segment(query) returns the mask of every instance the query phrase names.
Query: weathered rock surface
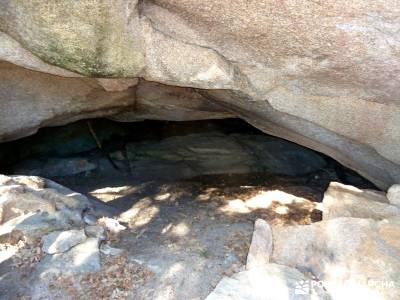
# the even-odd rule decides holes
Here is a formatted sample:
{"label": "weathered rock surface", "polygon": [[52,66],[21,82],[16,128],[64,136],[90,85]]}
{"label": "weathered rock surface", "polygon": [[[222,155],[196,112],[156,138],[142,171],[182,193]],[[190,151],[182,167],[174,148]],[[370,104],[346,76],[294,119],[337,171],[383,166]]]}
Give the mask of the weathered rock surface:
{"label": "weathered rock surface", "polygon": [[254,230],[251,243],[247,257],[246,268],[248,270],[255,268],[264,266],[270,262],[270,256],[272,255],[273,245],[273,240],[271,228],[269,224],[265,220],[257,219],[254,225]]}
{"label": "weathered rock surface", "polygon": [[100,252],[105,255],[112,256],[116,256],[120,255],[125,251],[122,249],[112,247],[107,244],[102,244],[100,247]]}
{"label": "weathered rock surface", "polygon": [[89,237],[97,238],[99,241],[103,241],[107,239],[107,234],[103,226],[97,225],[89,225],[85,227],[85,234]]}
{"label": "weathered rock surface", "polygon": [[14,176],[10,177],[2,175],[0,178],[0,197],[2,200],[0,206],[0,214],[2,222],[0,224],[0,240],[4,242],[16,242],[20,239],[31,241],[55,231],[62,231],[70,228],[74,226],[81,226],[83,223],[81,217],[82,210],[92,205],[85,196],[74,192],[52,181],[33,176]]}
{"label": "weathered rock surface", "polygon": [[[198,107],[204,98],[223,108],[215,114],[211,111],[209,117],[229,115],[239,116],[262,130],[323,152],[364,175],[384,189],[400,181],[400,94],[399,23],[400,7],[396,1],[307,1],[222,1],[166,0],[160,1],[96,0],[51,2],[45,1],[4,0],[0,5],[0,60],[11,62],[0,64],[0,140],[8,140],[31,134],[40,127],[61,124],[81,118],[114,114],[129,109],[128,119],[155,118],[194,119],[188,112],[195,111],[195,118],[206,118],[209,110],[204,111]],[[196,104],[190,104],[193,90],[178,93],[184,97],[176,101],[163,99],[150,91],[144,93],[148,100],[139,105],[139,116],[135,116],[135,82],[125,82],[126,78],[142,77],[147,80],[175,86],[197,88]],[[93,78],[113,78],[114,82],[108,84]],[[19,68],[10,63],[24,67],[41,73]],[[150,101],[155,97],[159,100],[157,105]]]}
{"label": "weathered rock surface", "polygon": [[286,266],[275,264],[266,264],[268,265],[237,273],[231,277],[224,277],[218,284],[212,293],[205,300],[298,300],[321,299],[330,299],[328,295],[318,286],[304,290],[304,294],[298,294],[297,287],[298,289],[300,284],[310,282],[311,280],[295,269]]}
{"label": "weathered rock surface", "polygon": [[387,192],[387,198],[390,203],[399,207],[400,207],[400,184],[395,184],[390,187]]}
{"label": "weathered rock surface", "polygon": [[108,93],[93,79],[64,78],[23,69],[5,62],[0,62],[0,101],[1,105],[0,116],[0,140],[7,140],[35,133],[38,128],[43,126],[60,125],[83,118],[96,117],[116,113],[133,104],[134,100],[131,90],[119,92]]}
{"label": "weathered rock surface", "polygon": [[51,182],[45,179],[35,176],[11,176],[0,175],[0,184],[3,188],[7,186],[14,185],[19,185],[23,186],[24,190],[26,188],[30,188],[35,190],[42,189],[44,188],[46,184]]}
{"label": "weathered rock surface", "polygon": [[134,107],[116,115],[109,117],[117,121],[138,121],[148,119],[156,120],[179,121],[184,121],[227,118],[236,116],[234,112],[228,112],[220,106],[201,94],[192,89],[170,86],[151,82],[141,81],[136,90],[136,99]]}
{"label": "weathered rock surface", "polygon": [[73,158],[53,158],[40,160],[36,159],[25,160],[20,162],[13,167],[13,173],[17,174],[21,174],[39,176],[50,178],[68,176],[74,175],[91,171],[97,168],[97,165],[93,163],[88,161],[88,159],[79,157],[75,157]]}
{"label": "weathered rock surface", "polygon": [[33,192],[26,192],[18,186],[13,185],[14,188],[8,191],[2,193],[0,189],[0,224],[4,223],[18,216],[31,212],[43,212],[52,213],[56,211],[55,203],[46,199],[44,199],[37,195]]}
{"label": "weathered rock surface", "polygon": [[86,237],[84,230],[69,230],[67,231],[55,231],[48,234],[42,237],[43,246],[42,247],[43,251],[48,254],[52,254],[63,253],[69,250],[73,247],[85,241]]}
{"label": "weathered rock surface", "polygon": [[377,220],[380,220],[396,216],[400,216],[400,208],[389,204],[388,200],[383,192],[364,190],[359,189],[353,186],[346,185],[335,182],[332,182],[324,195],[323,202],[323,220],[328,220],[340,217],[369,218]]}
{"label": "weathered rock surface", "polygon": [[126,229],[126,227],[122,225],[115,219],[107,217],[103,217],[99,219],[98,223],[102,225],[105,229],[112,233],[118,233]]}
{"label": "weathered rock surface", "polygon": [[261,135],[253,135],[249,136],[237,134],[226,135],[214,132],[169,137],[163,140],[128,144],[127,149],[127,154],[133,174],[142,177],[157,178],[181,178],[212,174],[260,172],[267,172],[292,176],[306,174],[322,168],[326,163],[322,157],[308,149],[304,149],[293,143],[279,141],[275,138]]}
{"label": "weathered rock surface", "polygon": [[99,241],[95,238],[88,238],[87,240],[66,252],[47,256],[42,260],[38,266],[39,272],[41,273],[41,277],[46,278],[50,278],[53,276],[58,276],[62,275],[66,276],[76,274],[92,272],[96,272],[100,270],[100,260]]}
{"label": "weathered rock surface", "polygon": [[356,295],[363,298],[374,299],[398,299],[400,295],[399,281],[400,277],[400,227],[399,216],[387,220],[377,221],[371,219],[349,218],[339,218],[303,226],[276,227],[273,229],[274,245],[272,261],[292,267],[304,272],[310,272],[322,282],[333,299],[346,299],[351,295]]}

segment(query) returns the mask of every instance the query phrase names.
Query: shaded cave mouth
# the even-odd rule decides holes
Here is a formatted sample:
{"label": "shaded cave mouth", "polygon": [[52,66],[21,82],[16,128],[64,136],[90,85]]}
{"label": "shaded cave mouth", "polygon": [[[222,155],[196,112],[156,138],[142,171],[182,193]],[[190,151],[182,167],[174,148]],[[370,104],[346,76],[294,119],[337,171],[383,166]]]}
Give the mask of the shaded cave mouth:
{"label": "shaded cave mouth", "polygon": [[[302,197],[316,203],[322,201],[323,195],[330,182],[335,181],[361,188],[377,189],[375,185],[331,158],[325,155],[283,139],[268,135],[239,119],[231,119],[177,122],[165,121],[147,121],[124,123],[99,118],[78,121],[64,126],[42,128],[34,135],[0,145],[1,173],[9,175],[34,175],[48,178],[97,200],[104,202],[118,214],[127,210],[143,197],[185,199],[201,199],[207,201],[222,201],[221,206],[241,198],[246,201],[269,191],[278,191],[298,197]],[[310,211],[309,221],[320,221],[320,214],[313,216]],[[264,212],[256,207],[257,214]]]}

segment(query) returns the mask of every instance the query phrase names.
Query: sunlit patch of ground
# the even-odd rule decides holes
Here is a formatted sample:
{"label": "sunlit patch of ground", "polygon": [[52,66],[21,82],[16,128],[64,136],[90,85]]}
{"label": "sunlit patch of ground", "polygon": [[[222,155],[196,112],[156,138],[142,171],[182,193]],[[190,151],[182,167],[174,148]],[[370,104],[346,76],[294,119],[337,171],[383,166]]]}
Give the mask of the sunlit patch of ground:
{"label": "sunlit patch of ground", "polygon": [[[245,263],[251,239],[255,219],[263,218],[273,225],[309,224],[320,220],[321,214],[316,210],[322,198],[323,188],[308,186],[299,178],[279,177],[272,177],[265,174],[253,174],[205,176],[188,180],[168,182],[136,182],[125,176],[117,176],[113,173],[105,176],[82,176],[63,179],[60,183],[94,198],[106,204],[110,215],[128,228],[117,234],[108,234],[107,245],[124,250],[122,256],[112,258],[102,255],[102,267],[100,271],[85,276],[61,277],[55,280],[49,291],[58,299],[70,298],[123,299],[204,299],[213,289],[222,277],[242,270]],[[16,268],[18,277],[8,279],[8,281],[21,280],[34,272],[36,263],[41,257],[40,242],[34,245],[9,246],[1,250],[5,260],[13,262],[12,268]]]}
{"label": "sunlit patch of ground", "polygon": [[244,175],[228,175],[206,176],[184,181],[166,182],[135,182],[121,178],[118,182],[114,177],[112,184],[106,185],[102,182],[83,178],[75,185],[67,184],[74,189],[88,194],[114,207],[115,217],[128,228],[110,242],[111,246],[123,249],[128,259],[146,268],[153,276],[131,291],[134,299],[204,299],[224,275],[230,275],[244,267],[253,229],[255,218],[262,218],[274,225],[308,224],[320,220],[321,215],[316,208],[322,197],[322,189],[307,187],[296,178],[275,177],[259,174],[246,174]]}

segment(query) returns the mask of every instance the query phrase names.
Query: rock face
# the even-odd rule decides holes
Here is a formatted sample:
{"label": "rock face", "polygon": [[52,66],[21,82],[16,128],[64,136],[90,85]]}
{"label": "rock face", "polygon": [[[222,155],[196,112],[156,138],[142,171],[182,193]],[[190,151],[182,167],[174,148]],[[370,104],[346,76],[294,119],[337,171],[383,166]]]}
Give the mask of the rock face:
{"label": "rock face", "polygon": [[9,242],[23,238],[29,242],[49,233],[45,241],[47,251],[56,253],[58,248],[65,249],[64,239],[67,239],[71,235],[75,235],[73,240],[81,240],[85,233],[81,232],[80,238],[75,231],[65,233],[55,232],[69,229],[72,225],[77,227],[82,226],[81,213],[84,208],[93,206],[85,196],[74,192],[52,181],[33,176],[13,176],[11,177],[0,175],[0,241]]}
{"label": "rock face", "polygon": [[5,187],[9,189],[7,191],[3,186],[0,198],[0,224],[4,223],[14,218],[29,212],[45,212],[50,213],[55,212],[56,208],[55,202],[47,199],[44,199],[34,191],[29,192],[19,185],[12,185]]}
{"label": "rock face", "polygon": [[[93,226],[87,226],[83,217],[85,210],[101,215],[101,211],[96,211],[97,205],[84,196],[49,180],[34,176],[8,176],[0,175],[0,256],[2,263],[8,259],[20,269],[30,266],[24,271],[30,284],[26,286],[25,293],[32,295],[33,299],[52,298],[54,294],[47,294],[53,283],[61,277],[66,279],[70,276],[77,276],[99,272],[105,255],[118,257],[122,255],[122,250],[116,248],[101,246],[101,243],[107,241],[110,231],[116,238],[116,230],[126,229],[114,219],[107,218],[104,226],[97,224]],[[8,298],[7,282],[19,280],[9,274],[16,270],[6,265],[2,283],[4,288],[4,297]],[[13,253],[4,249],[14,249]],[[103,256],[100,255],[100,246],[102,250]],[[5,256],[10,252],[12,256]],[[61,295],[65,298],[69,296]]]}
{"label": "rock face", "polygon": [[54,276],[78,274],[83,273],[100,271],[100,260],[99,241],[95,238],[89,238],[71,249],[68,252],[55,254],[51,256],[46,256],[40,264],[39,269],[43,278],[50,278]]}
{"label": "rock face", "polygon": [[55,231],[48,234],[42,237],[43,244],[42,248],[45,253],[52,254],[63,253],[67,251],[76,245],[81,243],[86,240],[86,236],[84,230],[76,230],[60,231]]}
{"label": "rock face", "polygon": [[329,186],[328,190],[325,192],[323,200],[323,220],[329,220],[341,217],[366,218],[369,218],[377,220],[381,220],[400,215],[400,208],[389,204],[385,194],[377,191],[363,190],[350,186],[341,184],[333,181]]}
{"label": "rock face", "polygon": [[258,218],[255,222],[253,235],[247,258],[246,267],[248,270],[262,266],[261,267],[269,263],[270,256],[271,256],[273,247],[272,243],[273,241],[271,227],[266,221]]}
{"label": "rock face", "polygon": [[387,197],[390,203],[399,207],[400,207],[400,184],[396,184],[394,185],[393,185],[389,188],[387,193]]}
{"label": "rock face", "polygon": [[236,174],[252,172],[262,172],[294,176],[302,175],[316,171],[326,166],[326,161],[316,153],[292,143],[281,141],[273,137],[261,135],[224,134],[215,132],[168,137],[160,141],[153,141],[128,144],[126,148],[127,155],[133,175],[142,178],[187,178],[197,176],[213,174],[224,174],[229,173]]}
{"label": "rock face", "polygon": [[[123,113],[119,118],[127,121],[145,118],[166,119],[184,119],[238,116],[264,131],[290,140],[325,153],[364,175],[384,189],[400,180],[400,95],[399,22],[400,8],[396,1],[307,1],[226,1],[212,0],[205,3],[192,0],[135,1],[127,0],[41,1],[5,0],[0,3],[0,60],[9,61],[0,64],[0,140],[8,140],[31,134],[40,127],[61,124],[82,118]],[[160,92],[136,86],[135,77],[182,88],[160,88]],[[164,92],[171,89],[178,93],[171,97]]]}
{"label": "rock face", "polygon": [[310,280],[296,269],[281,265],[275,264],[268,264],[268,265],[237,273],[231,277],[225,277],[220,281],[215,289],[205,300],[307,300],[311,299],[320,300],[328,300],[331,298],[320,288],[317,287],[304,291],[303,295],[298,293],[299,283],[306,282]]}
{"label": "rock face", "polygon": [[90,162],[85,158],[75,157],[73,158],[52,158],[45,161],[37,160],[26,160],[19,163],[13,168],[13,172],[17,174],[40,176],[51,178],[60,176],[69,176],[87,172],[94,170],[97,167],[96,164]]}
{"label": "rock face", "polygon": [[337,218],[332,220],[319,222],[306,226],[294,226],[277,228],[273,229],[274,243],[274,249],[271,261],[293,267],[303,272],[310,272],[317,278],[322,281],[333,299],[344,299],[351,293],[371,299],[398,299],[400,294],[399,286],[400,254],[399,232],[400,228],[399,217],[395,217],[387,220],[377,221],[371,219],[351,218]]}

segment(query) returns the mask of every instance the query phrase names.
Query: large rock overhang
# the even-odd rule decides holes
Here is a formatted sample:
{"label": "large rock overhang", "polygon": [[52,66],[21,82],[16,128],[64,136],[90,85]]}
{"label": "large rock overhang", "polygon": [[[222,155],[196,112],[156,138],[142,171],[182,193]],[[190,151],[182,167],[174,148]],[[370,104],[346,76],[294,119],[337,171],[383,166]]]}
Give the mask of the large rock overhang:
{"label": "large rock overhang", "polygon": [[236,1],[209,1],[202,3],[193,0],[133,1],[129,0],[39,1],[6,0],[0,3],[0,61],[0,117],[0,140],[5,141],[32,134],[40,127],[59,125],[83,118],[106,116],[122,121],[146,119],[187,120],[239,116],[262,130],[325,153],[358,172],[383,188],[400,181],[400,41],[400,9],[395,2],[369,1],[350,3],[343,1],[306,2]]}

